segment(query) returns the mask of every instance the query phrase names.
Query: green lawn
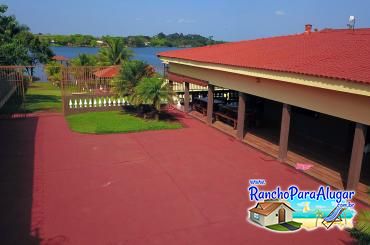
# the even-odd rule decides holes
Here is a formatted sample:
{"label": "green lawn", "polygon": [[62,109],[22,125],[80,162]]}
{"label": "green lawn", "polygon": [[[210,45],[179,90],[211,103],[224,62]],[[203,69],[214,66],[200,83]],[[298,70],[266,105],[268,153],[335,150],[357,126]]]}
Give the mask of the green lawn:
{"label": "green lawn", "polygon": [[[275,224],[275,225],[266,226],[266,228],[277,231],[283,231],[281,232],[290,231],[289,229],[279,224]],[[291,222],[286,222],[289,224],[299,229],[301,227],[302,223],[300,223],[293,221],[289,221]]]}
{"label": "green lawn", "polygon": [[24,107],[27,112],[43,111],[47,110],[48,111],[61,111],[62,107],[61,92],[59,88],[53,85],[49,82],[35,82],[29,85],[25,100]]}
{"label": "green lawn", "polygon": [[285,227],[280,225],[281,224],[276,224],[274,225],[266,226],[267,228],[272,230],[279,231],[288,231],[290,230]]}
{"label": "green lawn", "polygon": [[23,104],[18,103],[21,101],[14,96],[5,104],[0,113],[6,114],[19,113],[31,112],[44,111],[61,111],[62,107],[61,93],[59,88],[55,86],[48,82],[35,82],[30,84],[26,92],[25,98]]}
{"label": "green lawn", "polygon": [[150,130],[173,129],[182,128],[181,124],[177,122],[166,121],[146,120],[127,113],[114,111],[108,112],[93,112],[70,115],[66,117],[70,128],[73,131],[81,133],[99,134],[118,133],[133,132]]}

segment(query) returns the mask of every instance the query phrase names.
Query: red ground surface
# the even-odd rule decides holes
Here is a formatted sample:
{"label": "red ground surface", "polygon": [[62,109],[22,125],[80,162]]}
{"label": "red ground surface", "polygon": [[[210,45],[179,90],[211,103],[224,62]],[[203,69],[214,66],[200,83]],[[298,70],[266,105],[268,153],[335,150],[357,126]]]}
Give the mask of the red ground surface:
{"label": "red ground surface", "polygon": [[304,231],[288,234],[276,234],[257,227],[246,222],[246,210],[253,204],[248,201],[246,189],[249,178],[264,178],[269,182],[267,187],[286,186],[294,183],[305,189],[316,188],[320,183],[288,167],[194,119],[178,114],[185,127],[185,129],[113,135],[84,135],[70,132],[63,117],[59,115],[47,115],[24,119],[0,120],[0,152],[1,156],[0,173],[0,213],[0,244],[46,244],[76,244],[80,245],[105,244],[117,245],[122,244],[169,244],[173,245],[196,244],[353,244],[346,232],[333,229],[328,231],[321,229],[310,232]]}

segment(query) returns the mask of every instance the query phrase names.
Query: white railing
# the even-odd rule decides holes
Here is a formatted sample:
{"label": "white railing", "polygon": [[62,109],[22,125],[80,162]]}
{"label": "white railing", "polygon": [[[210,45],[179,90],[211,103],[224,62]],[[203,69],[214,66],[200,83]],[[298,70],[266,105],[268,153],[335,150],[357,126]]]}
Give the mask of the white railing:
{"label": "white railing", "polygon": [[102,107],[112,107],[128,105],[130,104],[123,98],[100,97],[99,98],[94,97],[96,98],[79,98],[81,99],[75,98],[76,99],[70,98],[68,104],[69,109],[93,108]]}

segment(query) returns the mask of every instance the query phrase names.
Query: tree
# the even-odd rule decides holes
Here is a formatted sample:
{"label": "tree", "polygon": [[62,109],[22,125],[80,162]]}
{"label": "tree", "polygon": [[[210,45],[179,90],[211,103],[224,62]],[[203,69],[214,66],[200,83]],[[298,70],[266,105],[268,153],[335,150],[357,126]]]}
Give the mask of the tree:
{"label": "tree", "polygon": [[157,36],[159,39],[163,39],[166,38],[166,35],[162,32],[161,32],[157,34]]}
{"label": "tree", "polygon": [[104,40],[107,46],[107,47],[100,49],[98,56],[99,57],[99,61],[101,65],[119,65],[128,60],[133,56],[132,52],[130,49],[126,48],[121,38],[107,38]]}
{"label": "tree", "polygon": [[86,54],[79,54],[78,56],[72,59],[71,60],[71,64],[74,66],[93,66],[97,65],[97,59],[96,55]]}
{"label": "tree", "polygon": [[62,71],[62,66],[59,62],[53,61],[50,62],[44,66],[44,70],[48,77],[48,80],[55,84],[59,85],[59,81],[60,82],[62,78],[61,69]]}
{"label": "tree", "polygon": [[147,104],[152,106],[155,111],[155,117],[157,121],[159,118],[159,114],[162,104],[165,103],[171,102],[173,97],[173,93],[167,82],[163,79],[159,77],[153,77],[149,78],[143,78],[135,88],[134,92],[131,98],[131,102],[136,105],[140,105]]}
{"label": "tree", "polygon": [[370,244],[370,210],[361,210],[357,215],[355,222],[354,227],[350,229],[348,229],[348,231],[352,237],[358,240],[358,244],[362,245],[366,245]]}
{"label": "tree", "polygon": [[317,209],[315,213],[316,217],[316,221],[315,225],[317,228],[318,223],[318,219],[321,218],[322,220],[323,216],[323,211],[322,213],[321,209]]}
{"label": "tree", "polygon": [[[28,27],[24,25],[19,24],[14,16],[6,16],[7,6],[5,5],[0,5],[0,64],[5,65],[23,65],[34,66],[40,63],[47,63],[54,54],[49,48],[47,43],[41,42],[39,38],[31,33]],[[33,75],[33,69],[30,70],[31,75]]]}
{"label": "tree", "polygon": [[134,91],[134,89],[141,79],[145,77],[152,77],[155,73],[153,67],[142,61],[136,60],[131,60],[133,61],[128,61],[123,64],[121,68],[119,76],[115,79],[114,84],[115,82],[115,88],[116,92],[122,96],[126,96],[131,95]]}

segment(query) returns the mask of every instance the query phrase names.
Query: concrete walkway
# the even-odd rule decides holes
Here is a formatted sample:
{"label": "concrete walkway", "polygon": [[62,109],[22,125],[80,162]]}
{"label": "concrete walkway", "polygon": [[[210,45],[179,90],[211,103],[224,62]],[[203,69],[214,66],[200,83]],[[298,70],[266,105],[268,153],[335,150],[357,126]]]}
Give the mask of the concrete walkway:
{"label": "concrete walkway", "polygon": [[280,225],[286,228],[291,231],[298,230],[299,228],[288,223],[281,223]]}
{"label": "concrete walkway", "polygon": [[70,132],[62,115],[45,115],[22,119],[0,120],[0,190],[1,194],[0,207],[0,244],[75,244],[79,245],[108,244],[114,245],[123,244],[168,244],[172,245],[221,244],[353,244],[346,232],[335,229],[328,230],[322,229],[311,232],[304,231],[288,234],[278,234],[261,229],[246,221],[246,210],[253,205],[248,200],[246,188],[250,178],[262,178],[267,180],[267,189],[279,185],[284,188],[294,183],[305,189],[317,188],[318,182],[206,125],[181,113],[176,114],[186,127],[179,130],[155,131],[139,133],[108,135],[84,135]]}

